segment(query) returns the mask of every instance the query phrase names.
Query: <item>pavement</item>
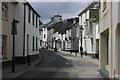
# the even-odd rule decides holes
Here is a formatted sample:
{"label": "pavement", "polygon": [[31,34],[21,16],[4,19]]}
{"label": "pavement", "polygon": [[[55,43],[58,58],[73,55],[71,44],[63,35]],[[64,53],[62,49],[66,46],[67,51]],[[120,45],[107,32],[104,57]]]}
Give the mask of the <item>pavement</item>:
{"label": "pavement", "polygon": [[14,78],[15,78],[30,70],[40,61],[41,57],[37,59],[36,59],[32,61],[31,60],[31,65],[25,64],[15,64],[15,72],[12,72],[12,66],[11,62],[8,62],[3,65],[2,66],[2,80],[7,80],[5,79],[12,80]]}
{"label": "pavement", "polygon": [[102,78],[102,77],[99,73],[99,60],[95,58],[93,58],[89,56],[83,55],[82,59],[81,56],[78,52],[76,56],[76,53],[74,53],[70,54],[70,52],[58,51],[60,55],[70,60],[71,60],[74,65],[76,71],[78,75],[78,78]]}
{"label": "pavement", "polygon": [[56,79],[61,78],[66,78],[76,80],[80,78],[80,79],[81,80],[81,78],[86,78],[90,79],[90,78],[95,80],[102,79],[101,75],[99,74],[98,67],[99,61],[97,59],[93,58],[92,58],[89,56],[83,56],[81,59],[79,52],[76,56],[75,53],[70,54],[70,52],[60,51],[58,51],[56,52],[44,49],[41,49],[40,52],[41,56],[41,60],[39,62],[39,60],[32,62],[30,66],[26,65],[28,64],[21,65],[23,64],[16,65],[16,70],[13,74],[11,71],[11,67],[10,66],[4,67],[3,68],[3,80],[9,79],[10,80],[19,80],[23,79],[27,80],[31,79],[30,80],[38,79],[39,80],[41,78],[52,78]]}

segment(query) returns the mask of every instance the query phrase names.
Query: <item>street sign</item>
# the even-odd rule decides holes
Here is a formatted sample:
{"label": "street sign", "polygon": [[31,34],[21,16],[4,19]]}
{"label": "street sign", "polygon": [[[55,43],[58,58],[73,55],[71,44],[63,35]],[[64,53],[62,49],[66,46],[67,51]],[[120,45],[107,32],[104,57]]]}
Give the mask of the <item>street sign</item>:
{"label": "street sign", "polygon": [[18,34],[17,33],[17,23],[19,23],[17,20],[13,19],[12,26],[11,34],[14,35]]}
{"label": "street sign", "polygon": [[17,34],[17,30],[15,29],[16,30],[11,30],[11,34],[14,35],[12,34],[16,35]]}

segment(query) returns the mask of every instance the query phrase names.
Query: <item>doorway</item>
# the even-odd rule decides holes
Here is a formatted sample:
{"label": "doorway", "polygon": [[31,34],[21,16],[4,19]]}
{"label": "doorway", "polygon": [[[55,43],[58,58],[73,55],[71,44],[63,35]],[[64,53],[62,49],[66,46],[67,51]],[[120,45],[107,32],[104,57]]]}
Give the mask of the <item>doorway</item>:
{"label": "doorway", "polygon": [[100,57],[101,62],[100,60],[100,65],[101,69],[103,69],[107,70],[107,67],[109,64],[108,65],[109,61],[109,56],[108,58],[109,54],[109,44],[108,46],[109,42],[109,29],[106,30],[100,34],[100,45],[99,43],[100,47],[100,54],[101,52],[99,59]]}
{"label": "doorway", "polygon": [[29,35],[27,33],[27,62],[29,66],[30,64],[30,60],[29,47]]}
{"label": "doorway", "polygon": [[27,33],[27,57],[29,54],[29,35]]}
{"label": "doorway", "polygon": [[5,59],[6,58],[7,46],[7,36],[6,35],[2,35],[2,58]]}
{"label": "doorway", "polygon": [[114,71],[115,69],[114,74],[118,76],[119,79],[120,77],[120,24],[118,23],[116,30],[116,40],[115,44],[116,48],[115,46],[116,50],[114,51],[116,51],[115,55],[114,59],[115,57],[115,63],[114,61],[115,65]]}
{"label": "doorway", "polygon": [[120,26],[118,26],[117,31],[117,40],[118,40],[116,44],[117,46],[116,50],[117,48],[116,61],[116,67],[118,71],[117,74],[118,72],[119,79],[120,77],[120,27],[119,29]]}
{"label": "doorway", "polygon": [[96,58],[99,59],[99,39],[96,39]]}

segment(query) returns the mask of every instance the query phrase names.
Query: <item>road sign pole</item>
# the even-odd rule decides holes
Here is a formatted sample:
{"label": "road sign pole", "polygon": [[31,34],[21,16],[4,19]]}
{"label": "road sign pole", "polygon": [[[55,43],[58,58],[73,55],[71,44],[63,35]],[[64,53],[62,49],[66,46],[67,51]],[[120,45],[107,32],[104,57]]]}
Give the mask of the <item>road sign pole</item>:
{"label": "road sign pole", "polygon": [[15,35],[13,33],[13,50],[12,63],[12,72],[15,72]]}
{"label": "road sign pole", "polygon": [[12,72],[15,72],[15,36],[17,33],[17,23],[18,23],[20,22],[14,19],[13,20],[12,24],[12,28],[11,32],[13,36],[13,49],[12,62]]}

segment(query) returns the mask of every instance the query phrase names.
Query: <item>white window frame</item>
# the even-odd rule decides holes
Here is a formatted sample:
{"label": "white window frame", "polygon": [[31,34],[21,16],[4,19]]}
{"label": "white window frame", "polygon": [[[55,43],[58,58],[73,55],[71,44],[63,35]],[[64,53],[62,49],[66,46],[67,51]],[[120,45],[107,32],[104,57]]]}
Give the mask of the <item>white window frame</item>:
{"label": "white window frame", "polygon": [[2,18],[8,20],[8,2],[2,2]]}

